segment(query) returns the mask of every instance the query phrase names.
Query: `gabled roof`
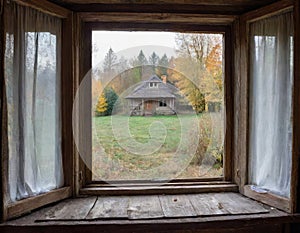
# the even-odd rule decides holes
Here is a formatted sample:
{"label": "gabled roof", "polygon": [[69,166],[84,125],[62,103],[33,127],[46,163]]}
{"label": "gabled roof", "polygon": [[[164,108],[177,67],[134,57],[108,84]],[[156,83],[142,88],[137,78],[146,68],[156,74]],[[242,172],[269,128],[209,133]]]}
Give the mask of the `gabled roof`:
{"label": "gabled roof", "polygon": [[[174,86],[168,83],[163,83],[161,79],[157,76],[153,74],[148,80],[140,82],[137,86],[130,94],[125,97],[126,99],[145,98],[176,98],[176,96],[175,96],[178,91],[178,89]],[[157,83],[157,87],[150,87],[149,83]]]}

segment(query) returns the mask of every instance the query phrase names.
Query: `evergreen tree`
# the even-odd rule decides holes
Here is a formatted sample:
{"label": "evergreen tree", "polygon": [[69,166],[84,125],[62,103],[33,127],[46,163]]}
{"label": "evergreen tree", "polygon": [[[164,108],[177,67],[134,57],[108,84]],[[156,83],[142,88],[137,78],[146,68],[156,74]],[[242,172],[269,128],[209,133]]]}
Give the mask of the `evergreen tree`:
{"label": "evergreen tree", "polygon": [[116,92],[115,92],[113,88],[109,87],[108,87],[104,89],[104,95],[106,99],[107,105],[107,109],[105,113],[105,115],[111,115],[113,111],[114,106],[117,100],[118,100],[118,96]]}
{"label": "evergreen tree", "polygon": [[148,63],[147,59],[144,54],[144,53],[141,49],[137,58],[137,65],[140,66],[147,65]]}
{"label": "evergreen tree", "polygon": [[158,62],[159,67],[158,70],[158,74],[159,76],[166,75],[167,75],[167,73],[169,65],[169,60],[166,54],[164,54]]}
{"label": "evergreen tree", "polygon": [[112,49],[113,48],[110,48],[106,55],[104,59],[103,66],[103,72],[108,74],[112,74],[115,70],[115,66],[117,63],[117,56]]}
{"label": "evergreen tree", "polygon": [[154,51],[149,58],[149,65],[155,66],[158,65],[159,59],[159,57]]}

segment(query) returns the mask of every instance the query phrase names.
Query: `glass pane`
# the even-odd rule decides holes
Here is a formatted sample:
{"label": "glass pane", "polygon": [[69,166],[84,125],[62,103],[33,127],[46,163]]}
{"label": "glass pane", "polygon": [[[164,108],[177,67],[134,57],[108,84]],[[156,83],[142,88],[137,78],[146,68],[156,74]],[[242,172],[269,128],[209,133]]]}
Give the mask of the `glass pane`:
{"label": "glass pane", "polygon": [[223,175],[224,110],[223,73],[223,35],[195,33],[191,34],[164,32],[131,32],[93,31],[92,37],[93,49],[92,91],[93,113],[92,119],[93,125],[93,159],[92,164],[93,180],[168,180],[178,178],[196,178],[219,177]]}

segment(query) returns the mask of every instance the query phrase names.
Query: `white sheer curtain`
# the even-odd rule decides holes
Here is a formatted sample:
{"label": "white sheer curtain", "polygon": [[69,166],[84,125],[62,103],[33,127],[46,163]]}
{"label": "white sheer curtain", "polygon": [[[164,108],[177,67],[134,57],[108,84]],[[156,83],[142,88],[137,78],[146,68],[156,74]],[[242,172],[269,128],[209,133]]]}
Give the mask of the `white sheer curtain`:
{"label": "white sheer curtain", "polygon": [[63,186],[63,177],[61,151],[60,100],[60,71],[61,20],[47,15],[27,7],[20,6],[11,2],[7,11],[7,21],[5,25],[6,35],[5,66],[5,78],[7,94],[8,114],[9,160],[9,189],[10,197],[12,202],[24,198],[46,192],[59,187]]}
{"label": "white sheer curtain", "polygon": [[289,197],[290,193],[291,159],[292,128],[291,123],[292,90],[293,84],[293,20],[292,13],[286,13],[281,15],[262,20],[252,23],[250,27],[251,39],[250,98],[249,104],[250,108],[250,122],[249,129],[250,133],[249,156],[250,161],[249,172],[249,183],[278,195]]}

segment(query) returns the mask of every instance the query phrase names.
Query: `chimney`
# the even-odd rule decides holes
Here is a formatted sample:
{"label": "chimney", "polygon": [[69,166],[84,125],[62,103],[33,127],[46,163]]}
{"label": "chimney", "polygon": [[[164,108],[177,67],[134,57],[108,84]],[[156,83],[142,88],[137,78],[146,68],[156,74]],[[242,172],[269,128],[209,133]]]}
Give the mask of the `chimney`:
{"label": "chimney", "polygon": [[161,78],[164,84],[168,83],[167,82],[167,75],[162,75]]}

